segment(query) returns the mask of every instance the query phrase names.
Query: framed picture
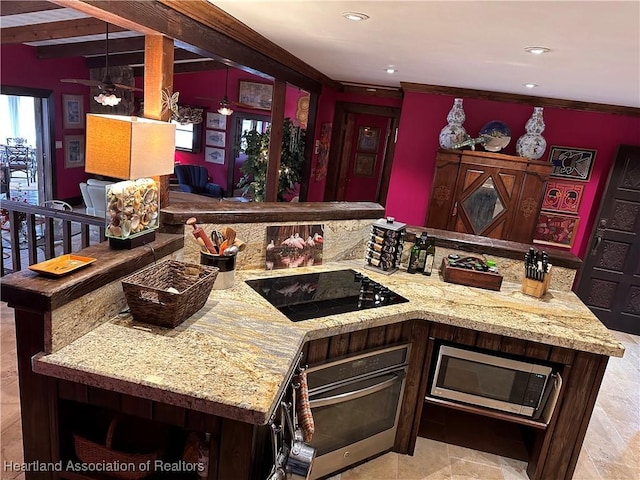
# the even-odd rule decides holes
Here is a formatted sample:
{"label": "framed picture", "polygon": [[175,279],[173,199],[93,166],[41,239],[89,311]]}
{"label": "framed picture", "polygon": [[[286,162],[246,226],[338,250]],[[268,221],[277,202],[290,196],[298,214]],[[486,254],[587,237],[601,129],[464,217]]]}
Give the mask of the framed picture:
{"label": "framed picture", "polygon": [[221,114],[216,112],[207,112],[206,123],[206,128],[211,129],[226,130],[227,116]]}
{"label": "framed picture", "polygon": [[358,151],[371,152],[377,152],[378,148],[380,132],[380,128],[376,127],[368,127],[364,126],[359,128],[358,140],[357,147]]}
{"label": "framed picture", "polygon": [[62,94],[62,100],[63,106],[62,110],[63,114],[63,129],[80,129],[84,128],[84,97],[80,95]]}
{"label": "framed picture", "polygon": [[354,167],[353,171],[354,175],[363,176],[373,176],[375,171],[376,158],[376,154],[362,153],[357,153],[355,157]]}
{"label": "framed picture", "polygon": [[314,177],[316,181],[320,180],[325,177],[327,173],[328,159],[332,129],[332,123],[326,122],[321,124],[320,137],[316,144],[316,149],[317,157],[316,166],[314,172]]}
{"label": "framed picture", "polygon": [[569,248],[573,245],[579,221],[579,217],[575,216],[542,211],[539,216],[538,222],[534,236],[534,243],[543,244],[560,247]]}
{"label": "framed picture", "polygon": [[265,110],[271,110],[273,94],[273,85],[240,80],[239,85],[239,103],[247,105],[253,108]]}
{"label": "framed picture", "polygon": [[205,161],[210,163],[219,164],[225,164],[225,150],[222,148],[206,147],[205,152]]}
{"label": "framed picture", "polygon": [[[316,266],[323,264],[323,246],[324,224],[295,224],[293,225],[275,225],[266,227],[265,266],[266,270]],[[273,295],[282,295],[281,299],[286,300],[286,305],[295,305],[314,296],[316,288],[300,288],[298,281],[292,278],[291,285],[283,282],[281,288],[272,290]]]}
{"label": "framed picture", "polygon": [[84,167],[85,163],[85,139],[84,135],[65,135],[63,144],[64,148],[64,168],[71,168]]}
{"label": "framed picture", "polygon": [[225,147],[226,132],[222,131],[210,130],[206,130],[206,146],[221,147]]}
{"label": "framed picture", "polygon": [[553,177],[563,178],[582,181],[588,181],[596,154],[596,150],[582,149],[567,147],[552,146],[550,150],[549,161],[554,166],[551,175]]}
{"label": "framed picture", "polygon": [[584,189],[584,184],[576,182],[569,182],[548,180],[545,195],[543,200],[542,209],[568,213],[577,213],[578,211]]}

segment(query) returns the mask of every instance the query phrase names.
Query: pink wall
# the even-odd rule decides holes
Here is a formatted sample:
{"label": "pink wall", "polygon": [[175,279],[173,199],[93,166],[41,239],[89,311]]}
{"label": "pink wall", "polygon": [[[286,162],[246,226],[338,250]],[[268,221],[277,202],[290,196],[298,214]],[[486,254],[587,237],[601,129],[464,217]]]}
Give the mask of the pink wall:
{"label": "pink wall", "polygon": [[[403,100],[391,98],[338,92],[332,89],[324,87],[319,98],[318,111],[315,128],[315,133],[313,137],[307,136],[308,141],[314,141],[320,138],[321,125],[327,122],[332,123],[335,112],[335,106],[338,101],[371,105],[394,107],[400,108]],[[326,177],[317,181],[312,175],[309,182],[307,201],[323,201]],[[314,151],[311,161],[311,172],[315,170],[318,155]]]}
{"label": "pink wall", "polygon": [[[80,85],[60,82],[61,78],[70,78],[89,79],[89,71],[85,66],[84,58],[40,60],[36,57],[36,48],[20,44],[18,45],[1,45],[0,58],[1,84],[5,86],[15,86],[53,90],[53,96],[55,119],[55,141],[64,142],[64,135],[81,135],[85,133],[84,129],[62,130],[62,94],[82,95],[85,99],[85,113],[89,109],[89,87]],[[64,169],[64,149],[56,149],[55,161],[57,176],[57,185],[54,192],[55,198],[64,200],[80,196],[79,183],[83,181],[88,177],[83,168]]]}
{"label": "pink wall", "polygon": [[[446,124],[446,116],[453,103],[453,97],[407,92],[404,98],[386,211],[399,221],[414,225],[424,225],[435,167],[435,160],[438,147],[438,134]],[[576,238],[571,253],[582,257],[586,249],[601,195],[619,144],[640,144],[640,118],[628,116],[545,108],[543,112],[546,128],[543,134],[548,146],[542,159],[546,159],[551,145],[595,149],[597,153],[590,179],[586,184],[579,212],[580,221]],[[511,128],[512,140],[502,153],[515,155],[515,143],[524,132],[524,126],[533,111],[533,106],[472,99],[464,99],[463,105],[466,115],[466,120],[463,125],[469,135],[476,136],[486,122],[496,119],[504,121]]]}

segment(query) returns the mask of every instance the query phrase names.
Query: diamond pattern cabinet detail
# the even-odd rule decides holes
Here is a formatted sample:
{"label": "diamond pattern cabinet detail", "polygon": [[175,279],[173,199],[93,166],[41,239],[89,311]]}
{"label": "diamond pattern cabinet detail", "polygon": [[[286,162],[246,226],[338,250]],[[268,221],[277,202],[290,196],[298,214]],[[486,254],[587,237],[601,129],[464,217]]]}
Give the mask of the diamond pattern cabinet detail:
{"label": "diamond pattern cabinet detail", "polygon": [[520,157],[488,152],[449,150],[439,149],[437,157],[432,192],[425,223],[427,227],[459,232],[531,244],[544,194],[546,182],[552,170],[552,165],[544,161],[532,160]]}

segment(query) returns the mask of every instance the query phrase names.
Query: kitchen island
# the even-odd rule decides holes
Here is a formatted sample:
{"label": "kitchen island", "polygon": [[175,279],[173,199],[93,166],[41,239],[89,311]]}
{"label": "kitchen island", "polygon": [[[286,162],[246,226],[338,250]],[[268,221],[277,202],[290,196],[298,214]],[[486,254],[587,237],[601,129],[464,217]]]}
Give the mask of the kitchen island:
{"label": "kitchen island", "polygon": [[[295,273],[354,268],[410,300],[406,303],[292,323],[242,281],[272,275],[290,275],[292,271],[239,270],[233,289],[213,290],[204,308],[176,328],[165,329],[135,322],[131,317],[115,315],[86,329],[78,322],[61,321],[53,311],[43,316],[51,319],[49,331],[35,329],[33,336],[42,335],[39,348],[32,339],[33,368],[29,364],[30,356],[19,346],[20,382],[27,381],[23,407],[36,397],[42,399],[24,410],[34,415],[25,423],[25,460],[53,461],[73,458],[72,417],[85,404],[99,413],[109,410],[172,425],[183,431],[193,430],[210,433],[213,446],[210,455],[210,479],[260,478],[269,459],[261,458],[257,431],[269,420],[302,352],[303,362],[311,364],[353,352],[405,340],[414,343],[394,451],[411,453],[421,418],[432,351],[428,338],[442,339],[555,362],[562,370],[565,382],[556,410],[548,425],[530,424],[533,438],[528,473],[531,478],[571,478],[608,358],[623,355],[623,348],[572,292],[552,291],[540,300],[521,294],[517,284],[503,283],[501,291],[496,292],[445,283],[440,278],[411,275],[401,271],[389,276],[363,269],[363,261],[352,260],[296,269]],[[33,328],[40,315],[27,313],[30,307],[19,300],[28,296],[12,295],[19,334],[23,328]],[[3,298],[32,288],[32,282],[44,282],[38,277],[14,281],[10,275],[3,289]],[[123,294],[109,285],[101,294],[114,304]],[[45,472],[35,472],[27,478],[53,478]],[[78,314],[67,310],[64,318],[78,318]],[[99,478],[63,474],[62,478]],[[80,304],[68,308],[84,309]]]}

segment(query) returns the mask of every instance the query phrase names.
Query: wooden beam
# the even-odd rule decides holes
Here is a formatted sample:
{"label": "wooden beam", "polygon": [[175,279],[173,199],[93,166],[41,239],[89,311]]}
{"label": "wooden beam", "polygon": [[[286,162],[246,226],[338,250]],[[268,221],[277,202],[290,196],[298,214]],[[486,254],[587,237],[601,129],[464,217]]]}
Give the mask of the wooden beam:
{"label": "wooden beam", "polygon": [[339,91],[341,85],[281,47],[239,21],[220,8],[205,0],[191,0],[187,2],[183,0],[157,0],[162,3],[207,26],[249,47],[255,51],[263,54],[283,65],[287,66],[322,84]]}
{"label": "wooden beam", "polygon": [[[186,63],[174,63],[174,69],[173,71],[174,75],[187,73],[191,73],[205,71],[217,70],[227,67],[224,65],[215,61],[210,60],[208,61],[197,61]],[[140,66],[141,67],[133,67],[133,73],[134,77],[144,77],[144,67]]]}
{"label": "wooden beam", "polygon": [[208,27],[184,14],[157,1],[147,1],[123,0],[118,1],[60,0],[51,0],[56,4],[68,6],[126,29],[152,34],[162,34],[174,39],[175,46],[264,77],[278,78],[311,92],[312,91],[320,92],[321,84],[289,66],[283,65],[229,37]]}
{"label": "wooden beam", "polygon": [[[101,34],[105,34],[105,23],[98,19],[92,18],[79,19],[33,25],[28,25],[16,27],[3,28],[0,40],[0,44],[15,44],[75,37]],[[109,28],[112,33],[125,30],[119,26],[114,26]]]}
{"label": "wooden beam", "polygon": [[640,116],[640,108],[595,103],[525,95],[499,92],[433,85],[401,82],[402,89],[406,92],[424,93],[442,95],[448,95],[463,98],[474,98],[501,102],[533,105],[542,107],[563,109],[633,116]]}
{"label": "wooden beam", "polygon": [[286,87],[286,83],[280,80],[275,80],[274,83],[271,116],[272,123],[270,131],[269,152],[265,192],[265,201],[270,202],[276,202],[278,199],[279,175],[281,152],[283,133],[283,126],[285,111]]}
{"label": "wooden beam", "polygon": [[29,1],[19,0],[21,1],[7,0],[1,1],[0,16],[5,16],[37,12],[63,8],[61,6],[45,1],[39,1],[33,0]]}
{"label": "wooden beam", "polygon": [[[61,58],[82,56],[101,55],[105,53],[105,40],[69,43],[55,45],[37,46],[37,58],[42,59]],[[134,37],[109,39],[109,52],[114,54],[128,52],[144,52],[144,35]],[[105,31],[103,26],[103,32]]]}
{"label": "wooden beam", "polygon": [[[144,65],[145,61],[145,52],[138,52],[118,54],[113,55],[109,54],[109,66],[138,65]],[[193,60],[199,60],[203,58],[200,55],[180,49],[175,49],[174,56],[174,61]],[[88,68],[102,68],[105,64],[105,57],[104,55],[98,56],[87,58],[85,62]]]}
{"label": "wooden beam", "polygon": [[[174,47],[172,39],[159,35],[145,35],[145,65],[144,88],[144,117],[159,120],[169,120],[171,113],[170,109],[163,112],[162,99],[162,91],[166,89],[173,92],[173,79]],[[159,176],[160,198],[161,207],[169,206],[169,175]]]}

